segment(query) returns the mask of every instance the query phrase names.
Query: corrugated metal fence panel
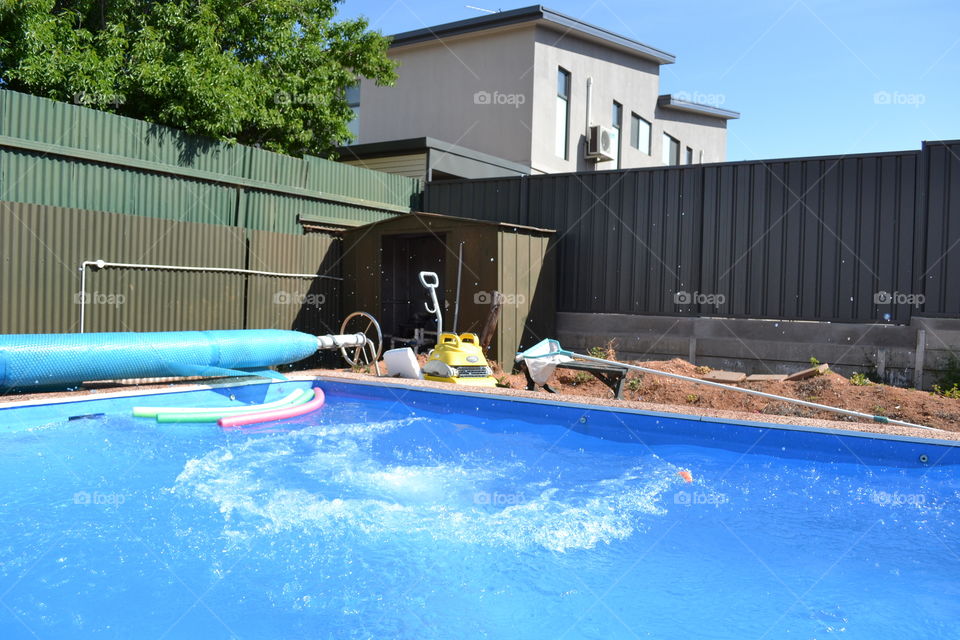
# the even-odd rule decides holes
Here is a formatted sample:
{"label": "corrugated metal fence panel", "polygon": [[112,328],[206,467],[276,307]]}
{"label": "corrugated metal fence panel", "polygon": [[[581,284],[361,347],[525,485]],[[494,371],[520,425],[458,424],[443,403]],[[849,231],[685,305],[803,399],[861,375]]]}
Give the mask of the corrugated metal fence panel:
{"label": "corrugated metal fence panel", "polygon": [[350,165],[305,155],[304,161],[307,166],[306,188],[313,191],[332,193],[375,202],[380,202],[413,209],[419,209],[421,205],[420,196],[423,184],[420,180],[400,175],[384,173]]}
{"label": "corrugated metal fence panel", "polygon": [[[562,311],[667,315],[700,315],[865,322],[908,322],[914,308],[904,301],[916,286],[912,286],[917,224],[919,153],[905,152],[618,171],[432,183],[426,189],[425,210],[477,219],[513,222],[557,230],[558,309]],[[943,254],[960,232],[946,213],[935,233]],[[954,177],[930,177],[936,184],[956,184]],[[957,294],[942,287],[944,301]],[[951,166],[939,171],[957,171],[955,157]],[[947,212],[954,204],[934,205]],[[884,295],[895,298],[893,304],[882,302]]]}
{"label": "corrugated metal fence panel", "polygon": [[[295,329],[318,335],[339,332],[339,323],[342,319],[340,304],[340,281],[328,279],[283,278],[264,276],[250,276],[248,295],[248,328],[276,328]],[[316,233],[300,236],[260,231],[251,231],[249,269],[289,273],[312,273],[337,277],[341,276],[341,241],[327,234]]]}
{"label": "corrugated metal fence panel", "polygon": [[[420,208],[421,180],[383,173],[312,157],[300,159],[240,145],[232,145],[185,134],[173,129],[99,111],[0,89],[0,134],[28,142],[52,144],[80,151],[110,154],[110,159],[68,157],[63,149],[60,156],[8,148],[0,150],[0,199],[227,225],[238,224],[238,189],[257,197],[247,219],[253,229],[297,232],[296,213],[319,216],[347,224],[373,222],[397,213],[376,208],[379,202],[391,207]],[[319,195],[336,195],[365,200],[371,208],[318,200],[302,194],[285,196],[250,184],[242,187],[219,184],[218,179],[243,178],[263,183],[283,192],[285,187],[310,190]],[[215,175],[199,178],[181,177],[145,168],[123,167],[126,158],[169,166],[175,174],[178,168],[204,171]],[[296,207],[270,200],[277,197],[300,204]]]}
{"label": "corrugated metal fence panel", "polygon": [[221,185],[157,174],[150,174],[115,166],[103,166],[60,157],[25,152],[7,151],[2,153],[4,160],[0,170],[0,200],[57,206],[212,224],[232,225],[236,223],[236,189]]}
{"label": "corrugated metal fence panel", "polygon": [[[510,222],[518,224],[531,224],[527,219],[524,178],[508,178],[502,179],[460,180],[429,183],[424,190],[424,210],[481,220]],[[546,176],[542,179],[550,180],[553,176]]]}
{"label": "corrugated metal fence panel", "polygon": [[244,155],[244,176],[250,179],[278,185],[300,188],[305,188],[308,164],[305,160],[250,147],[237,146],[237,149]]}
{"label": "corrugated metal fence panel", "polygon": [[[71,105],[7,90],[0,90],[0,106],[2,113],[0,120],[0,134],[50,144],[69,146],[76,146],[76,138],[77,112],[82,108]],[[131,140],[126,142],[125,151],[135,152],[137,143]]]}
{"label": "corrugated metal fence panel", "polygon": [[[246,246],[242,230],[225,227],[19,203],[0,203],[0,290],[5,304],[0,305],[0,333],[74,332],[79,329],[80,264],[83,260],[243,268]],[[243,320],[243,276],[217,273],[190,273],[111,268],[87,271],[86,331],[157,331],[161,330],[241,328]]]}
{"label": "corrugated metal fence panel", "polygon": [[305,199],[297,197],[249,190],[246,194],[246,227],[255,230],[288,233],[301,233],[301,228],[297,221],[298,215],[308,218],[332,221],[351,226],[357,226],[389,218],[397,215],[385,211],[323,201]]}
{"label": "corrugated metal fence panel", "polygon": [[27,140],[110,154],[123,157],[237,176],[243,175],[244,147],[190,135],[175,129],[72,104],[68,104],[7,90],[0,90],[3,117],[0,121],[0,134]]}
{"label": "corrugated metal fence panel", "polygon": [[705,303],[690,309],[702,315],[845,321],[883,320],[908,323],[910,315],[909,304],[877,305],[874,297],[906,291],[911,280],[917,168],[917,153],[906,153],[706,166],[704,171],[702,252],[692,254],[688,260],[702,259],[699,299],[709,296],[724,296],[721,305]]}
{"label": "corrugated metal fence panel", "polygon": [[915,280],[925,293],[924,314],[954,316],[960,315],[960,140],[925,143],[927,180],[926,225],[926,251],[921,270]]}

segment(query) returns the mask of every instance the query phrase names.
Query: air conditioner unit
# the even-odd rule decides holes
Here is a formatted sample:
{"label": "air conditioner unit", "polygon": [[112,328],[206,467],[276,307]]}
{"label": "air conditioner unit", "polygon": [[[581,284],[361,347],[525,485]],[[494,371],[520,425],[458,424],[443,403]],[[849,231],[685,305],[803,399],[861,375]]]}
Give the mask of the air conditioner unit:
{"label": "air conditioner unit", "polygon": [[616,160],[618,145],[618,132],[614,129],[600,125],[592,125],[589,129],[589,136],[587,140],[586,153],[586,158],[597,161]]}

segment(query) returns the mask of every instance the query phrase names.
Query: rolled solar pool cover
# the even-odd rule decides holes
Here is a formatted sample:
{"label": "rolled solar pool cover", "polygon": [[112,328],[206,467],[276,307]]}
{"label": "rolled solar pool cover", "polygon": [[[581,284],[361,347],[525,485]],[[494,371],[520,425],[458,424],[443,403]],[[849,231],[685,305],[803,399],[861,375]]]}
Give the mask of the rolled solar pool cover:
{"label": "rolled solar pool cover", "polygon": [[86,381],[132,378],[220,375],[226,370],[256,370],[304,359],[317,351],[318,341],[316,336],[294,331],[265,329],[261,330],[222,330],[137,333],[133,332],[109,333],[0,335],[0,389],[49,388],[74,386]]}

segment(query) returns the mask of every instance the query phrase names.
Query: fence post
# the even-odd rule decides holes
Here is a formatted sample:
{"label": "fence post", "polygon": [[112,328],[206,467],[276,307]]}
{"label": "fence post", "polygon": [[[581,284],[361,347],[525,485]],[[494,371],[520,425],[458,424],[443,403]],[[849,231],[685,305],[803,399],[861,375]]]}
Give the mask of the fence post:
{"label": "fence post", "polygon": [[917,331],[917,339],[915,355],[914,378],[914,385],[915,389],[921,389],[922,385],[924,358],[925,346],[925,330],[921,329]]}

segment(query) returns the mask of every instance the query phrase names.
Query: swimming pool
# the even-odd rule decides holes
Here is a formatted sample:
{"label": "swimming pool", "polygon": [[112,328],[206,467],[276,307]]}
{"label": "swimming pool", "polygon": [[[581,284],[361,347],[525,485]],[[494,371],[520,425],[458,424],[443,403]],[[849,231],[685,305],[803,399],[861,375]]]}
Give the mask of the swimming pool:
{"label": "swimming pool", "polygon": [[[209,638],[822,638],[941,638],[955,636],[960,612],[960,533],[957,529],[960,449],[947,443],[833,434],[589,407],[320,380],[328,405],[307,417],[238,433],[203,424],[161,424],[129,417],[130,406],[270,401],[310,382],[241,385],[149,397],[125,397],[0,410],[0,638],[122,637]],[[677,475],[689,468],[693,483]]]}

